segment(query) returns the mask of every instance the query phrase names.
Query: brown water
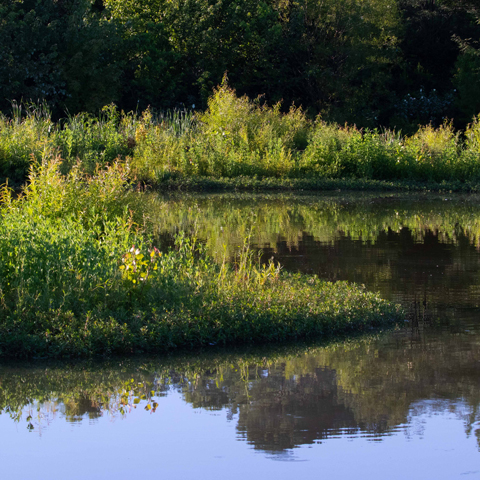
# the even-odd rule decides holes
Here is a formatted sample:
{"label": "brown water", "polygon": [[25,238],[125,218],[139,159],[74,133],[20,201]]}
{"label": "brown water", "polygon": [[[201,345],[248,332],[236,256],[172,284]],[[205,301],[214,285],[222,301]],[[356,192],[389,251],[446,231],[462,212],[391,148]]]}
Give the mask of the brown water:
{"label": "brown water", "polygon": [[248,233],[253,244],[263,248],[265,256],[280,260],[286,269],[307,271],[333,280],[345,279],[362,283],[410,309],[413,320],[405,328],[344,342],[207,352],[181,357],[114,360],[101,363],[22,365],[0,365],[0,456],[3,478],[31,479],[126,478],[157,476],[172,478],[290,478],[302,475],[315,478],[422,479],[480,478],[480,290],[478,236],[480,229],[480,201],[474,197],[334,197],[246,197],[222,196],[159,200],[159,233],[165,241],[176,228],[194,230],[205,242],[213,255],[234,255],[235,248]]}

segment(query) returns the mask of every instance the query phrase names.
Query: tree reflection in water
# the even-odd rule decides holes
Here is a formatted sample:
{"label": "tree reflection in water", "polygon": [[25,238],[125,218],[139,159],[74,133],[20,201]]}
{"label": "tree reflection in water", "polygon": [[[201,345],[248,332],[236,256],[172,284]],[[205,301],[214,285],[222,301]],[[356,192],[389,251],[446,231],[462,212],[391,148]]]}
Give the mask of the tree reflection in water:
{"label": "tree reflection in water", "polygon": [[31,429],[48,428],[48,421],[80,422],[86,419],[93,421],[101,416],[121,417],[140,409],[152,414],[161,404],[162,398],[174,389],[193,408],[227,412],[227,419],[235,420],[238,435],[258,449],[275,453],[339,436],[365,436],[377,441],[402,429],[407,436],[415,434],[414,419],[426,412],[452,412],[464,423],[466,436],[476,436],[480,446],[480,324],[478,316],[480,301],[480,205],[476,197],[456,197],[455,202],[420,195],[398,198],[356,194],[350,197],[228,196],[198,196],[152,200],[159,236],[165,240],[176,229],[190,230],[205,241],[212,254],[226,250],[229,256],[253,229],[252,242],[280,260],[288,271],[302,269],[333,280],[343,279],[364,283],[387,298],[409,305],[427,300],[429,325],[419,324],[398,332],[325,346],[301,346],[233,353],[214,353],[166,359],[149,359],[80,364],[75,366],[0,367],[0,411]]}
{"label": "tree reflection in water", "polygon": [[[213,411],[226,410],[230,419],[236,418],[238,435],[258,449],[273,453],[343,435],[362,436],[378,439],[402,429],[408,433],[413,417],[425,412],[453,411],[464,423],[466,434],[480,436],[480,387],[478,380],[480,373],[480,331],[451,334],[443,329],[415,335],[397,332],[321,347],[307,346],[271,351],[265,356],[253,353],[214,355],[180,358],[162,361],[148,360],[125,362],[121,366],[109,364],[35,369],[1,367],[0,409],[22,424],[46,427],[48,422],[38,420],[42,416],[49,421],[76,422],[95,419],[102,415],[125,416],[134,409],[143,409],[153,413],[161,403],[161,398],[173,390],[180,392],[184,401],[193,407]],[[37,423],[29,417],[33,409],[37,412]]]}

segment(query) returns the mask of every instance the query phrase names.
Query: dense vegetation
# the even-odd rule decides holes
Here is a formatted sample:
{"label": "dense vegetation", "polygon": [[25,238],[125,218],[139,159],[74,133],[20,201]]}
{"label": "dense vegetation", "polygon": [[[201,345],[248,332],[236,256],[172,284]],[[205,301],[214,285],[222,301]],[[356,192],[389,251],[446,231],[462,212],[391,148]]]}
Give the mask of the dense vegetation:
{"label": "dense vegetation", "polygon": [[194,240],[179,234],[174,250],[160,251],[152,245],[151,228],[144,194],[134,194],[128,187],[126,169],[118,163],[87,176],[76,164],[66,176],[60,173],[60,159],[52,158],[31,171],[28,184],[20,197],[14,198],[7,188],[3,188],[0,218],[0,356],[86,356],[94,354],[163,351],[179,347],[193,347],[214,344],[269,342],[313,336],[326,336],[342,332],[356,332],[399,321],[402,317],[402,311],[362,288],[339,282],[334,284],[312,277],[283,273],[280,266],[273,263],[260,264],[245,245],[231,265],[226,262],[215,263]]}
{"label": "dense vegetation", "polygon": [[0,7],[0,110],[7,113],[11,101],[47,101],[56,118],[68,110],[72,115],[84,111],[96,114],[102,106],[113,102],[126,111],[145,110],[148,105],[157,110],[184,106],[205,109],[212,90],[228,71],[231,87],[253,99],[262,94],[270,106],[282,100],[285,109],[294,104],[308,110],[312,118],[320,112],[325,120],[372,128],[380,126],[414,132],[419,124],[442,124],[444,118],[454,118],[461,129],[480,111],[479,6],[475,0],[263,0],[87,0],[5,0]]}
{"label": "dense vegetation", "polygon": [[355,185],[359,188],[422,188],[478,190],[480,183],[480,56],[478,48],[480,10],[474,0],[336,0],[314,1],[266,0],[262,2],[231,0],[8,0],[0,8],[0,180],[24,189],[17,200],[6,187],[2,190],[0,229],[0,355],[87,355],[106,351],[119,353],[233,342],[270,341],[362,329],[401,318],[397,309],[357,287],[282,273],[278,264],[261,265],[246,247],[234,257],[233,265],[215,262],[194,240],[178,235],[174,251],[155,249],[146,198],[132,192],[132,185],[172,188],[331,188]]}
{"label": "dense vegetation", "polygon": [[[352,179],[356,180],[359,188],[417,188],[420,182],[432,183],[433,188],[478,190],[480,179],[480,117],[475,117],[463,132],[455,131],[451,123],[445,122],[435,129],[431,124],[420,128],[414,135],[406,136],[394,130],[371,130],[325,122],[320,116],[311,121],[301,108],[291,107],[287,113],[282,112],[279,104],[271,107],[245,96],[239,97],[226,81],[213,92],[208,101],[208,108],[202,112],[172,111],[155,114],[149,109],[140,114],[120,112],[114,105],[104,107],[97,118],[83,112],[54,123],[46,105],[16,105],[12,117],[0,116],[0,176],[14,185],[23,184],[30,167],[52,157],[59,157],[62,172],[66,173],[76,164],[84,172],[90,174],[116,160],[124,164],[130,179],[141,183],[166,188],[191,187],[202,178],[206,187],[218,188],[212,180],[219,180],[224,186],[232,188],[325,188],[354,186]],[[398,183],[387,184],[378,181]]]}

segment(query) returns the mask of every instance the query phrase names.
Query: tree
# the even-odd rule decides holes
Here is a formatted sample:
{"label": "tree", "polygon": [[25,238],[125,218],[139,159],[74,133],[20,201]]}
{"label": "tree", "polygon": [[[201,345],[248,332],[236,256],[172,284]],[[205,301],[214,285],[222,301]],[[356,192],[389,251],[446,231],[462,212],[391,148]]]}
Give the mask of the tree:
{"label": "tree", "polygon": [[[382,105],[388,98],[390,72],[396,57],[396,32],[398,28],[398,14],[395,0],[328,0],[311,2],[306,0],[155,0],[147,2],[136,0],[104,0],[113,20],[125,25],[124,35],[131,41],[139,39],[128,55],[136,79],[143,79],[144,93],[153,103],[166,104],[165,92],[177,102],[204,104],[226,71],[232,86],[241,94],[246,93],[252,98],[264,93],[266,100],[273,103],[283,99],[286,106],[293,102],[307,106],[314,112],[322,111],[331,118],[374,125]],[[148,84],[153,71],[161,83]]]}
{"label": "tree", "polygon": [[477,38],[480,32],[473,13],[477,8],[473,0],[399,0],[399,6],[402,17],[403,30],[400,46],[403,58],[401,67],[397,73],[397,85],[395,91],[397,98],[397,113],[403,115],[405,122],[415,128],[420,123],[424,124],[430,122],[441,124],[445,117],[466,117],[458,103],[458,98],[454,76],[459,67],[456,63],[461,53],[460,39]]}
{"label": "tree", "polygon": [[1,109],[7,108],[10,100],[45,101],[58,112],[66,108],[75,112],[81,110],[93,111],[117,98],[118,86],[121,71],[115,55],[117,36],[115,26],[102,21],[100,15],[92,10],[93,0],[76,0],[72,2],[65,0],[8,0],[0,6],[0,84],[2,88]]}

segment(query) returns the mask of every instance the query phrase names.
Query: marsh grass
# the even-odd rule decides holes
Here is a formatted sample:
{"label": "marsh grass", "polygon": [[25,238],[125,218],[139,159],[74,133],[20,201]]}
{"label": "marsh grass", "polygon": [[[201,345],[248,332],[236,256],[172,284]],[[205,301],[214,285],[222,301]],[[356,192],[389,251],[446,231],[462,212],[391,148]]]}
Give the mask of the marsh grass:
{"label": "marsh grass", "polygon": [[282,113],[280,104],[268,108],[259,98],[253,101],[246,97],[238,97],[233,89],[224,84],[214,91],[205,112],[195,114],[181,135],[173,135],[157,126],[145,127],[145,134],[138,143],[132,158],[132,169],[142,181],[159,185],[177,182],[187,187],[188,179],[197,178],[219,179],[240,178],[258,178],[269,187],[267,179],[338,180],[394,181],[406,183],[478,182],[480,178],[479,119],[474,119],[464,134],[454,131],[451,123],[445,122],[441,127],[421,126],[413,136],[405,136],[396,131],[360,130],[354,126],[330,124],[319,118],[312,123],[301,109],[293,107],[286,113]]}
{"label": "marsh grass", "polygon": [[270,107],[259,98],[252,100],[245,96],[240,97],[225,82],[212,92],[205,112],[181,110],[155,112],[148,109],[140,113],[118,111],[114,105],[105,106],[97,117],[81,113],[53,123],[48,108],[42,105],[13,105],[12,117],[0,116],[0,176],[14,185],[21,185],[26,179],[30,166],[40,164],[44,159],[55,155],[62,159],[62,172],[66,173],[76,165],[89,174],[115,161],[128,162],[130,179],[145,184],[160,186],[171,185],[176,182],[184,186],[193,178],[218,179],[257,178],[268,184],[266,179],[289,180],[353,180],[437,183],[446,182],[475,183],[480,181],[480,119],[476,117],[464,132],[456,132],[448,121],[436,129],[430,125],[420,126],[415,135],[405,136],[397,131],[362,130],[350,125],[342,126],[325,122],[320,117],[313,121],[308,118],[302,109],[292,106],[285,114],[280,103]]}
{"label": "marsh grass", "polygon": [[19,105],[13,102],[11,119],[0,114],[0,176],[4,179],[10,179],[11,183],[24,181],[32,164],[38,164],[46,153],[51,151],[52,145],[50,134],[55,127],[50,117],[50,113],[45,105]]}
{"label": "marsh grass", "polygon": [[80,161],[84,170],[92,174],[98,166],[103,166],[114,161],[118,158],[125,158],[131,151],[128,140],[134,132],[136,120],[134,116],[121,114],[112,104],[103,108],[98,117],[94,117],[85,113],[81,113],[74,116],[69,115],[61,127],[56,130],[52,138],[57,152],[64,160],[64,171],[68,171],[71,167]]}
{"label": "marsh grass", "polygon": [[0,217],[0,356],[86,356],[98,354],[162,351],[180,347],[199,347],[211,344],[262,343],[368,329],[378,325],[391,324],[403,318],[401,310],[361,288],[343,283],[331,284],[313,277],[285,274],[273,262],[263,266],[245,244],[239,252],[234,263],[216,262],[194,238],[179,234],[173,249],[160,251],[154,247],[150,233],[148,206],[142,194],[133,192],[128,183],[128,170],[123,163],[115,163],[90,175],[75,165],[66,176],[61,173],[62,160],[54,156],[31,168],[28,184],[21,195],[15,198],[7,187],[3,187]]}

